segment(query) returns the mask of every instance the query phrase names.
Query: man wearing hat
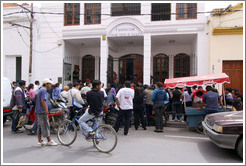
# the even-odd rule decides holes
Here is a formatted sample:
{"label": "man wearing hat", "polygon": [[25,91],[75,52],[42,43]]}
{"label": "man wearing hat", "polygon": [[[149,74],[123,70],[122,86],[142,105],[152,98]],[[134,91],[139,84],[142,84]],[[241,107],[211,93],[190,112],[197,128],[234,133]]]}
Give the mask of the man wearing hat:
{"label": "man wearing hat", "polygon": [[[48,116],[49,112],[48,111],[47,102],[48,98],[47,89],[50,88],[51,88],[52,81],[48,78],[47,78],[42,81],[42,86],[39,91],[37,95],[36,100],[35,112],[37,117],[38,123],[38,128],[37,132],[38,140],[38,145],[44,146],[42,145],[56,146],[57,144],[55,141],[50,138],[50,126]],[[41,135],[47,138],[48,143],[45,142],[41,139]]]}

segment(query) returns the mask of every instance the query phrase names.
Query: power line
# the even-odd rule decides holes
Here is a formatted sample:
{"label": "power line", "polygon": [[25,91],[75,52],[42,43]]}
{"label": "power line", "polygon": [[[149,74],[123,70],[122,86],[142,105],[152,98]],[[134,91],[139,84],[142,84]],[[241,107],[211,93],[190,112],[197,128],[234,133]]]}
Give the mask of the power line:
{"label": "power line", "polygon": [[[147,14],[135,14],[135,16],[139,16],[154,15],[161,15],[166,14],[170,15],[185,14],[198,14],[215,13],[228,13],[240,11],[244,11],[242,10],[231,10],[227,11],[213,11],[197,12],[183,12],[178,13],[174,12],[176,13],[164,12],[153,13]],[[63,13],[57,12],[58,13],[52,12],[33,12],[33,14],[41,14],[58,15],[63,15],[67,13],[61,12]],[[79,13],[79,15],[88,15],[92,16],[96,15],[113,16],[115,15],[109,14],[89,14]],[[21,12],[15,12],[2,15],[5,16],[21,13],[25,13],[23,11]],[[130,13],[129,15],[131,15]],[[121,16],[120,14],[119,16]]]}
{"label": "power line", "polygon": [[[33,49],[32,50],[37,53],[45,53],[53,50],[59,47],[58,45],[57,47],[55,47],[45,51],[37,51]],[[17,26],[16,26],[18,33],[25,44],[27,46],[30,48],[30,46],[26,43],[19,30]]]}

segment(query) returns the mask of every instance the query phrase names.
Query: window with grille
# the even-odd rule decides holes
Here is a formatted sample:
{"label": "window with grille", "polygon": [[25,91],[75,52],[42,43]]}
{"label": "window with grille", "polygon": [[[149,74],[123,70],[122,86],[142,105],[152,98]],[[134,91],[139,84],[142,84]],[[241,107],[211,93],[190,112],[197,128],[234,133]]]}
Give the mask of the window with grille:
{"label": "window with grille", "polygon": [[160,82],[164,82],[166,78],[169,78],[169,57],[167,55],[163,54],[159,54],[154,57],[153,65],[154,69],[153,67],[154,77],[154,83]]}
{"label": "window with grille", "polygon": [[111,14],[112,16],[116,16],[133,15],[140,15],[141,13],[141,4],[139,3],[112,3],[111,6]]}
{"label": "window with grille", "polygon": [[100,24],[101,22],[101,4],[99,3],[85,3],[85,24]]}
{"label": "window with grille", "polygon": [[188,19],[196,19],[197,17],[197,3],[177,3],[176,6],[176,18],[177,20]]}
{"label": "window with grille", "polygon": [[156,21],[169,20],[171,19],[171,4],[169,3],[152,3],[152,21]]}
{"label": "window with grille", "polygon": [[183,53],[179,54],[174,57],[174,78],[181,77],[191,76],[190,75],[190,57],[187,55]]}
{"label": "window with grille", "polygon": [[79,25],[80,23],[80,3],[65,3],[64,6],[65,4],[64,8],[65,12],[63,13],[65,13],[64,18],[64,23],[65,27],[67,25]]}

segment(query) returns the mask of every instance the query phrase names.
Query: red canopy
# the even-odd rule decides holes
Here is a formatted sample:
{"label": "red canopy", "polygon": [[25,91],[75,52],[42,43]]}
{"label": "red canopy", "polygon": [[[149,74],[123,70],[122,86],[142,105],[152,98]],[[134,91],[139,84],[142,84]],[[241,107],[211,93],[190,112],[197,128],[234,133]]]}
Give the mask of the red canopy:
{"label": "red canopy", "polygon": [[164,87],[167,88],[172,88],[179,87],[181,88],[187,86],[192,87],[190,86],[199,85],[210,85],[219,83],[221,84],[226,83],[230,83],[229,76],[224,73],[220,73],[218,74],[214,74],[198,76],[186,77],[182,77],[170,79],[166,79],[165,82]]}

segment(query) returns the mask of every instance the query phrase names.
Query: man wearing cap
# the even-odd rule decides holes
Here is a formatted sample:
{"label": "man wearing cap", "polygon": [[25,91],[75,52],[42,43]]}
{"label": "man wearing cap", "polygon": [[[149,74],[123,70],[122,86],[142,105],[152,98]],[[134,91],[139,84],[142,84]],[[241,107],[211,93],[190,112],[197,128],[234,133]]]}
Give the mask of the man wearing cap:
{"label": "man wearing cap", "polygon": [[[52,81],[48,78],[47,78],[42,81],[42,86],[39,91],[37,95],[36,100],[35,112],[37,117],[38,123],[38,128],[37,132],[38,140],[38,145],[44,146],[42,145],[56,146],[57,144],[55,141],[50,138],[50,126],[48,116],[49,111],[48,113],[47,101],[48,99],[47,88],[51,88]],[[47,138],[48,143],[44,142],[41,138],[41,133],[42,135],[42,136]]]}

